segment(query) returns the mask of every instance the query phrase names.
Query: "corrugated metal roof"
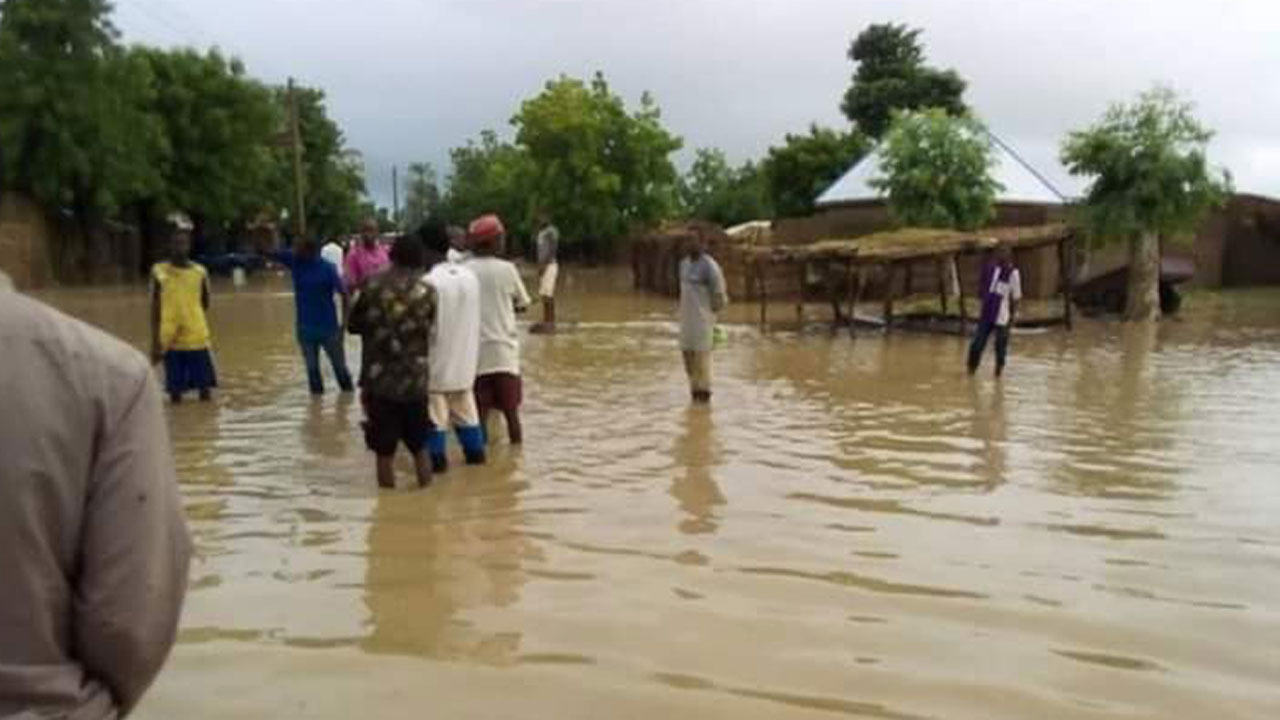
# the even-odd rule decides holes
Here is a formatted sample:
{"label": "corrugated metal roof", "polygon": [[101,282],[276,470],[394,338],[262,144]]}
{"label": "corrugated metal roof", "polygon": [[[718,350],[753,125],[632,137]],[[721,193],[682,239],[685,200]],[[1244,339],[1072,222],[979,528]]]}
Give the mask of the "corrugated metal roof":
{"label": "corrugated metal roof", "polygon": [[[997,201],[1045,204],[1061,204],[1066,202],[1065,198],[1033,169],[1018,158],[1007,145],[992,134],[994,163],[992,171],[995,178],[1004,188],[997,196]],[[852,202],[884,199],[884,194],[872,187],[869,180],[881,176],[879,146],[849,170],[818,197],[816,205],[820,207]]]}

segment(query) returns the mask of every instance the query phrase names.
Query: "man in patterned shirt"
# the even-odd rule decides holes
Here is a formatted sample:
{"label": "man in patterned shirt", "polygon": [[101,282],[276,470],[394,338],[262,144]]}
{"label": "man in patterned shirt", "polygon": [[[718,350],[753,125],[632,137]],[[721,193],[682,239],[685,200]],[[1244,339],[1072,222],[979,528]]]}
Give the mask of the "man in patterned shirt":
{"label": "man in patterned shirt", "polygon": [[424,447],[429,429],[428,413],[429,342],[437,315],[436,290],[424,280],[425,257],[422,242],[417,236],[402,236],[391,250],[391,269],[368,279],[351,313],[349,323],[350,331],[363,337],[364,359],[359,377],[368,421],[365,426],[366,445],[377,455],[377,480],[380,488],[395,488],[393,459],[398,444],[403,443],[413,456],[419,485],[423,488],[431,482],[431,464]]}

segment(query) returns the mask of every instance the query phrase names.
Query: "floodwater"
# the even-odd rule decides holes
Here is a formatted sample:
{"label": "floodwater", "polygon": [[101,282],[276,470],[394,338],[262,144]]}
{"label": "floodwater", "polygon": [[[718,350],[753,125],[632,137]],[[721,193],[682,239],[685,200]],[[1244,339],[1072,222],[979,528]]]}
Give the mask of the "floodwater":
{"label": "floodwater", "polygon": [[[1274,719],[1280,707],[1280,292],[1193,295],[1183,318],[1146,329],[1084,321],[1076,331],[1015,335],[1013,361],[1004,382],[964,376],[960,338],[773,332],[739,323],[715,358],[716,398],[711,410],[689,408],[668,300],[631,294],[625,275],[570,270],[561,312],[570,322],[558,337],[526,337],[526,447],[497,447],[487,468],[456,468],[425,492],[411,490],[403,461],[400,492],[377,492],[358,429],[359,404],[335,395],[310,401],[292,336],[292,300],[281,281],[218,289],[213,316],[223,389],[214,404],[170,407],[173,440],[197,551],[180,644],[137,718],[264,718],[1009,718]],[[140,343],[145,333],[144,296],[133,291],[73,291],[48,296],[58,305]]]}

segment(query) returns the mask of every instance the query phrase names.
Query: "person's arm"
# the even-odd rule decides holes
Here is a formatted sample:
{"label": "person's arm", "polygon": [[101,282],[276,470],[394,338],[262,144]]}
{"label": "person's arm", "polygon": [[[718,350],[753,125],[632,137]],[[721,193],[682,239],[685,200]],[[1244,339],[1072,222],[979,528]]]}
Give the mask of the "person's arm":
{"label": "person's arm", "polygon": [[163,357],[164,350],[161,346],[160,331],[162,304],[161,285],[153,270],[150,286],[151,304],[150,318],[151,340],[151,350],[150,355],[152,363],[158,363]]}
{"label": "person's arm", "polygon": [[265,254],[268,258],[292,271],[294,267],[295,259],[294,253],[290,249],[269,250]]}
{"label": "person's arm", "polygon": [[711,302],[713,312],[719,312],[725,308],[729,301],[726,288],[726,283],[721,269],[716,261],[710,259],[709,266],[709,277],[708,279]]}
{"label": "person's arm", "polygon": [[1009,326],[1012,327],[1015,321],[1022,295],[1020,272],[1015,268],[1011,273],[1010,279],[1009,296],[1009,305],[1010,317]]}
{"label": "person's arm", "polygon": [[207,313],[209,311],[211,303],[211,291],[209,277],[206,271],[202,271],[202,292],[201,301],[203,310]]}
{"label": "person's arm", "polygon": [[510,265],[510,270],[512,290],[512,298],[514,309],[517,314],[523,313],[527,310],[531,303],[531,299],[526,289],[518,271],[514,265]]}
{"label": "person's arm", "polygon": [[149,372],[140,372],[135,383],[117,388],[121,394],[99,433],[84,516],[72,619],[75,655],[88,674],[108,686],[122,716],[127,715],[156,677],[174,643],[186,586],[191,549],[159,391]]}
{"label": "person's arm", "polygon": [[340,332],[347,327],[350,311],[350,297],[338,272],[337,267],[330,263],[330,280],[332,287],[332,291],[340,296]]}

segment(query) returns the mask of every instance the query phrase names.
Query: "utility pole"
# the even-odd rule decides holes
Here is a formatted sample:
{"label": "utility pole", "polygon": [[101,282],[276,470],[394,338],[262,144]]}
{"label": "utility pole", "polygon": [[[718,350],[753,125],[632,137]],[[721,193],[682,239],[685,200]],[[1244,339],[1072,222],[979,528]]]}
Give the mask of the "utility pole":
{"label": "utility pole", "polygon": [[293,79],[289,77],[288,84],[288,98],[290,121],[290,138],[292,147],[295,193],[294,204],[297,239],[302,240],[306,235],[306,223],[303,168],[302,166],[303,150],[300,127],[297,95]]}
{"label": "utility pole", "polygon": [[398,167],[393,164],[392,171],[393,209],[392,220],[398,229],[400,225],[400,215],[398,195]]}

